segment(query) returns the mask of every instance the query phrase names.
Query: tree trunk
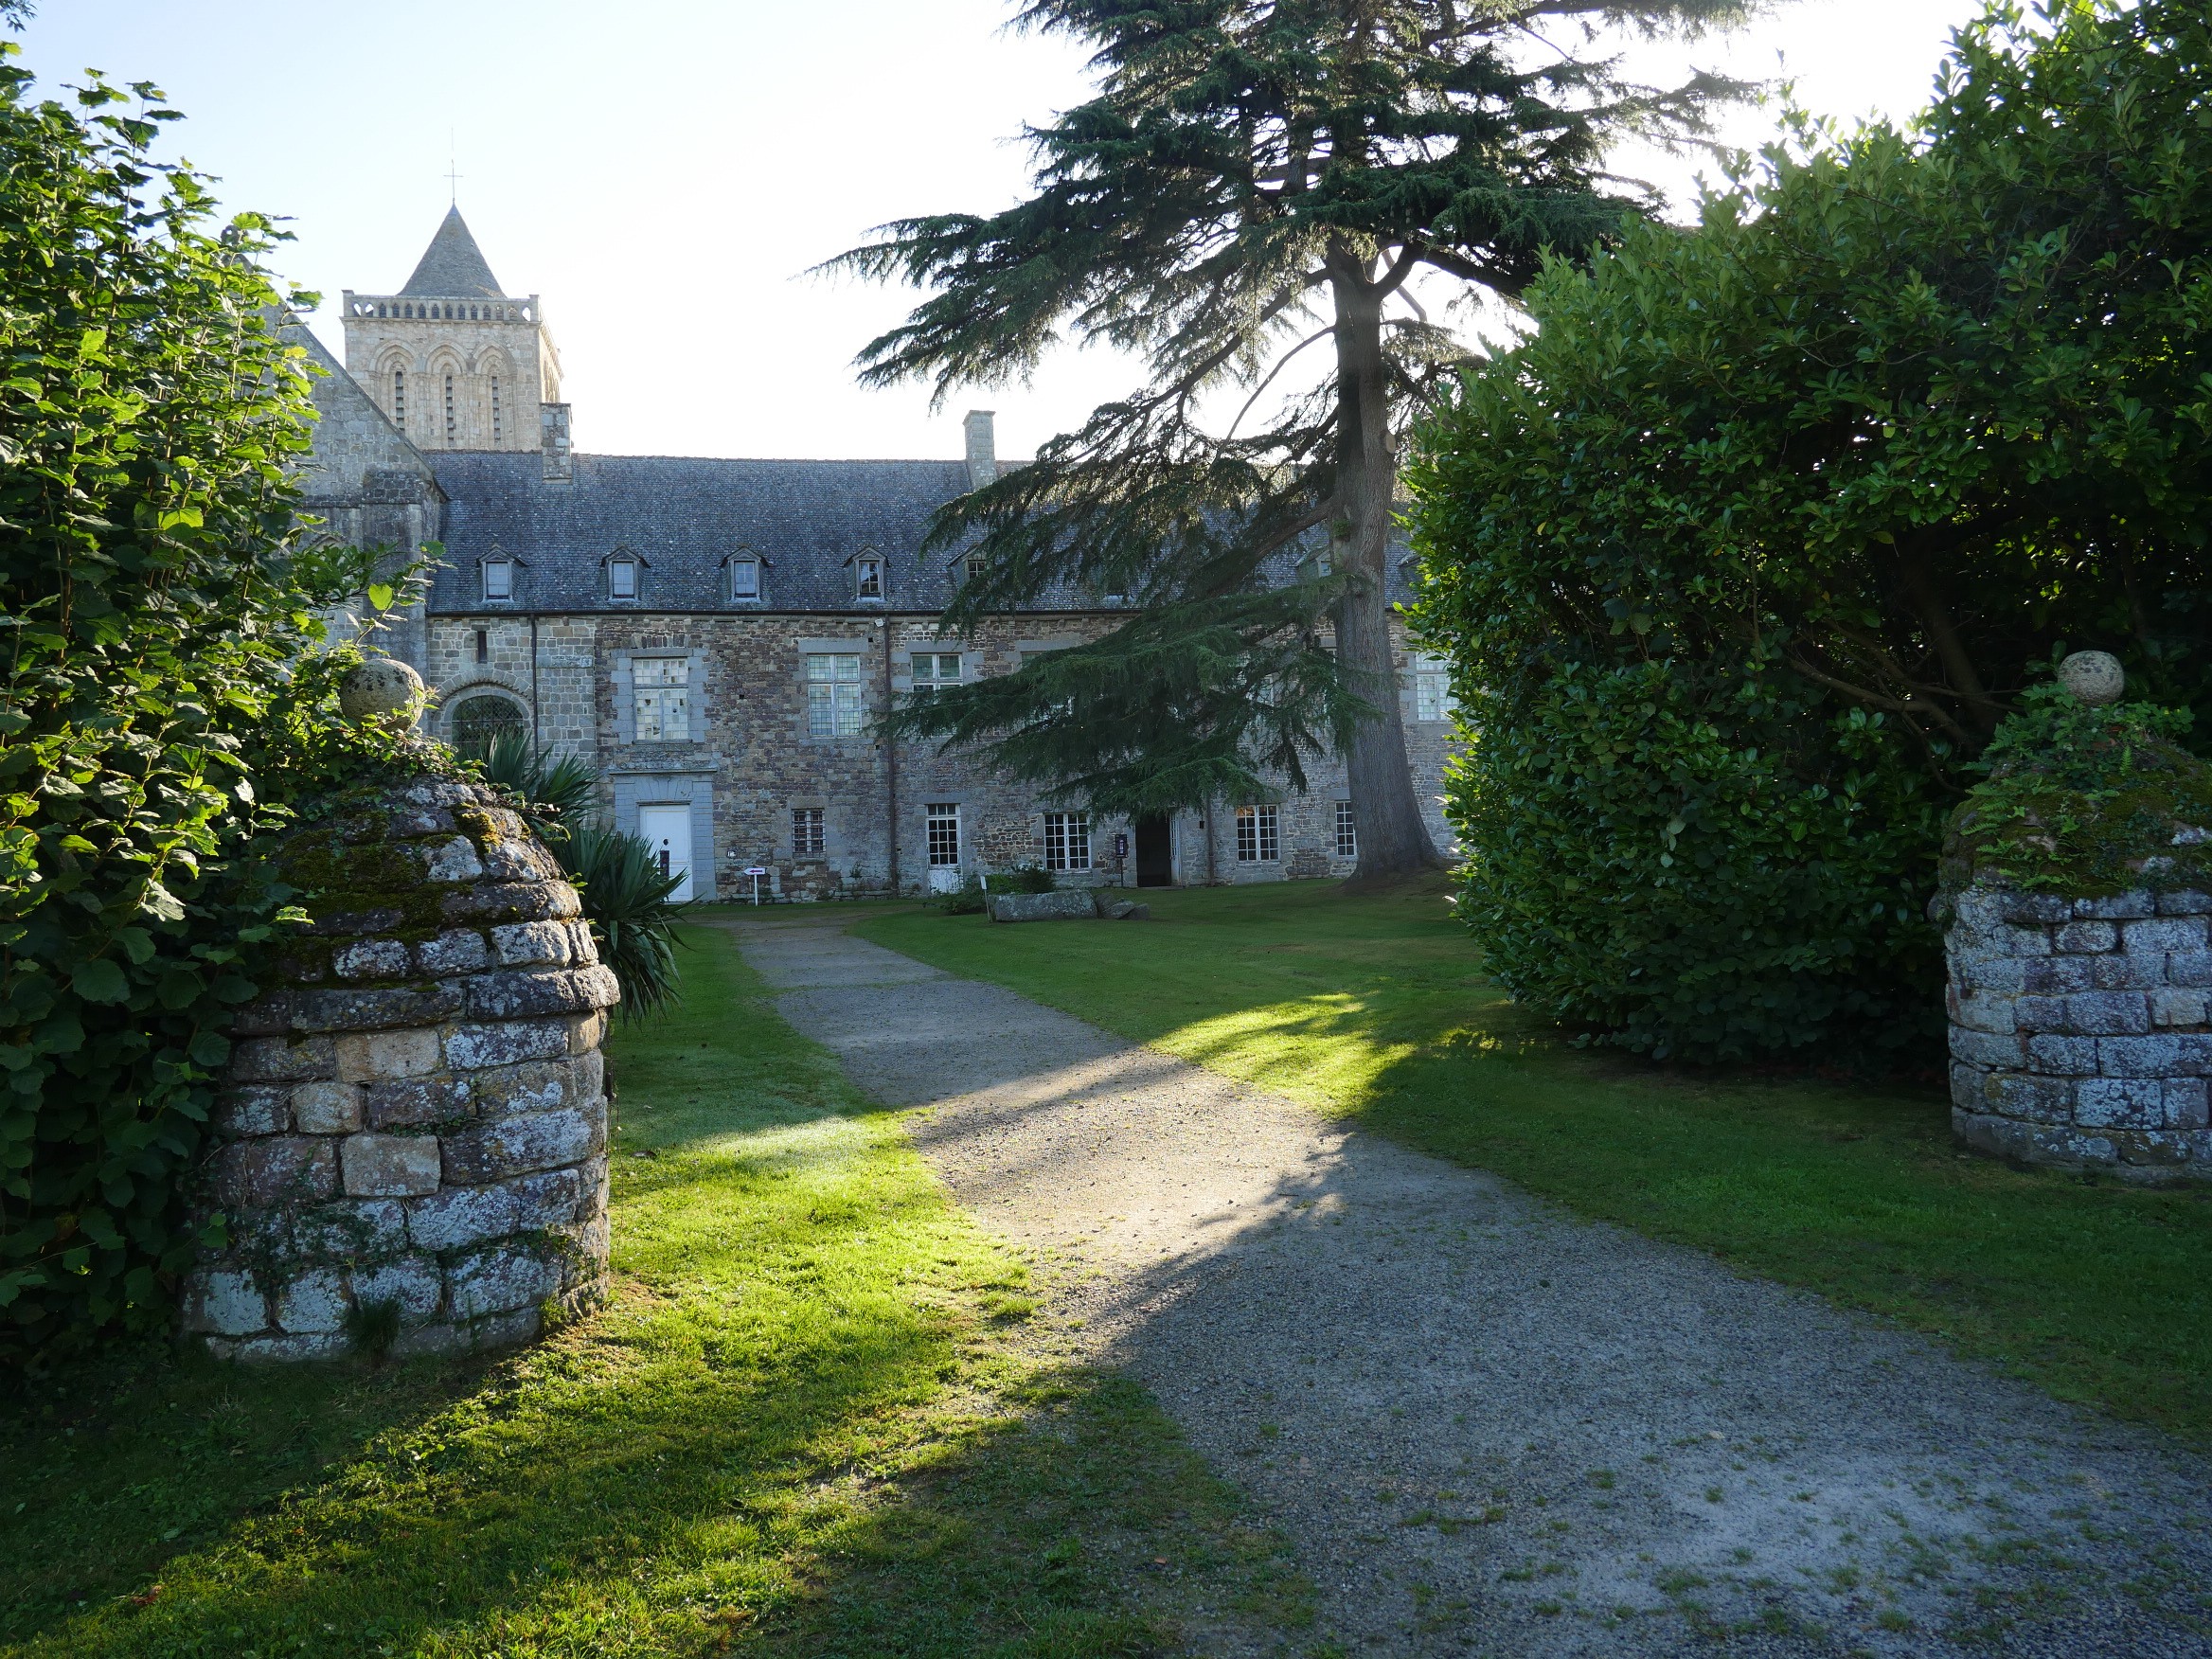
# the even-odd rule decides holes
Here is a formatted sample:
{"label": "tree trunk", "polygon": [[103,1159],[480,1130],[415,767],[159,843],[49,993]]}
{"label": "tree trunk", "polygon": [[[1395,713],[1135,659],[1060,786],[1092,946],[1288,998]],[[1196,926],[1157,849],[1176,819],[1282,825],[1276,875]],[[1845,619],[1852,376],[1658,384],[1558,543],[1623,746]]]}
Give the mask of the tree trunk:
{"label": "tree trunk", "polygon": [[1337,491],[1345,508],[1332,533],[1332,554],[1348,585],[1337,611],[1337,653],[1358,690],[1377,711],[1358,724],[1344,758],[1357,830],[1358,859],[1354,883],[1381,883],[1439,866],[1415,792],[1404,741],[1386,581],[1397,466],[1390,437],[1387,382],[1382,338],[1382,296],[1373,291],[1371,260],[1338,248],[1329,257],[1339,375]]}

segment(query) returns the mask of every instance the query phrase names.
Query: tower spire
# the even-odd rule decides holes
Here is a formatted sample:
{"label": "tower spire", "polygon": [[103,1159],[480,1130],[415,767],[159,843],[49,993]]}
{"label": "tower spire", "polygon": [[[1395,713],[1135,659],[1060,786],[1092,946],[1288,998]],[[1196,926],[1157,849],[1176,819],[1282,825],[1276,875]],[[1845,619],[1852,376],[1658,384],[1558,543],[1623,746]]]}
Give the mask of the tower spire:
{"label": "tower spire", "polygon": [[410,278],[400,292],[404,295],[419,295],[503,297],[501,288],[455,205],[450,208]]}

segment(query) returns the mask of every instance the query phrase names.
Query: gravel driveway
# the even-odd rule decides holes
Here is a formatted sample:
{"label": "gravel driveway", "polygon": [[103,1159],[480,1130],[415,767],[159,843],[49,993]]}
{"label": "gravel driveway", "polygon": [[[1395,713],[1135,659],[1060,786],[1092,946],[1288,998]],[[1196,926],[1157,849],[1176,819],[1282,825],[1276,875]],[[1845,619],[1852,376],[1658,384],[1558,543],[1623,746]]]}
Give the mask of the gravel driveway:
{"label": "gravel driveway", "polygon": [[1117,1039],[1004,990],[951,976],[846,935],[833,912],[780,910],[735,925],[788,1021],[838,1054],[855,1083],[887,1104],[914,1107],[912,1136],[960,1201],[1032,1261],[1046,1319],[1074,1357],[1123,1365],[1151,1387],[1200,1452],[1286,1537],[1322,1593],[1322,1643],[1389,1654],[2212,1654],[2212,1468],[2159,1436],[2079,1413],[1916,1337],[1763,1281],[1741,1279],[1704,1256],[1571,1217],[1492,1178],[1333,1125],[1302,1106]]}

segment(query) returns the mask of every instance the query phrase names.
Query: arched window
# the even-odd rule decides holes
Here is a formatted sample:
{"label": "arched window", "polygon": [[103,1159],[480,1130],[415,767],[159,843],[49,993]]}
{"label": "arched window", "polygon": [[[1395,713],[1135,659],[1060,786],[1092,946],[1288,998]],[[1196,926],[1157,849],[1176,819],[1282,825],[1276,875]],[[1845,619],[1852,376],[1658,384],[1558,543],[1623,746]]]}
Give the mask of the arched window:
{"label": "arched window", "polygon": [[468,756],[480,757],[488,752],[492,742],[505,734],[525,735],[529,730],[526,711],[508,698],[495,694],[482,693],[464,697],[455,705],[449,716],[449,740],[455,751]]}
{"label": "arched window", "polygon": [[395,367],[392,371],[392,412],[395,422],[403,425],[405,419],[405,369]]}

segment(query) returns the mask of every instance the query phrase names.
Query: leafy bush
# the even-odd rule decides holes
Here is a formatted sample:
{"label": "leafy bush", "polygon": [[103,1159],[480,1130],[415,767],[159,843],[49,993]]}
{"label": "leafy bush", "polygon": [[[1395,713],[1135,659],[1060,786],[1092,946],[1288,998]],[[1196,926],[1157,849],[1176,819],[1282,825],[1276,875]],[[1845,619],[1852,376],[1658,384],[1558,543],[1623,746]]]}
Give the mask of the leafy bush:
{"label": "leafy bush", "polygon": [[946,892],[930,896],[924,902],[947,915],[972,915],[985,913],[987,890],[979,877],[969,872],[957,887]]}
{"label": "leafy bush", "polygon": [[1049,893],[1055,890],[1056,883],[1051,871],[1036,864],[1025,864],[990,877],[990,884],[993,891],[1028,894]]}
{"label": "leafy bush", "polygon": [[301,354],[277,327],[282,299],[256,263],[273,241],[266,223],[247,215],[210,231],[211,201],[200,180],[148,156],[166,110],[118,113],[159,93],[93,80],[69,103],[33,100],[12,45],[0,45],[0,344],[9,366],[0,395],[0,601],[9,647],[0,700],[0,1356],[8,1362],[67,1334],[167,1322],[170,1277],[193,1257],[178,1188],[205,1131],[233,1009],[256,993],[254,953],[270,939],[287,896],[258,853],[296,802],[341,776],[407,776],[437,761],[433,746],[388,731],[353,732],[336,717],[333,689],[358,652],[319,653],[313,610],[360,579],[362,560],[294,549],[296,498],[286,469],[308,447],[310,405]]}
{"label": "leafy bush", "polygon": [[2134,702],[2089,708],[2053,684],[2032,688],[1983,756],[1989,778],[1974,788],[1953,818],[1945,857],[1944,886],[1953,891],[1977,879],[2027,891],[2096,898],[2145,885],[2153,889],[2212,889],[2212,767],[2179,745],[2192,722],[2189,713]]}
{"label": "leafy bush", "polygon": [[522,733],[503,733],[492,740],[480,764],[486,780],[507,790],[576,885],[602,960],[615,973],[622,991],[621,1012],[626,1022],[663,1012],[680,996],[674,929],[680,907],[669,900],[684,877],[661,872],[655,852],[645,839],[612,830],[599,822],[598,776],[590,763],[574,757],[555,758]]}
{"label": "leafy bush", "polygon": [[2181,0],[2061,8],[2045,34],[2001,6],[1961,35],[1944,92],[1917,133],[1811,134],[1705,204],[1698,229],[1634,228],[1585,271],[1554,262],[1525,296],[1535,333],[1473,368],[1414,468],[1423,630],[1450,655],[1474,741],[1450,788],[1468,855],[1467,914],[1512,990],[1553,1016],[1635,1049],[1704,1059],[1918,1037],[1940,996],[1939,959],[1923,906],[1936,881],[1943,822],[2008,707],[2056,650],[2092,644],[2114,651],[2153,696],[2212,711],[2212,132],[2200,108],[2212,69],[2212,19]]}

